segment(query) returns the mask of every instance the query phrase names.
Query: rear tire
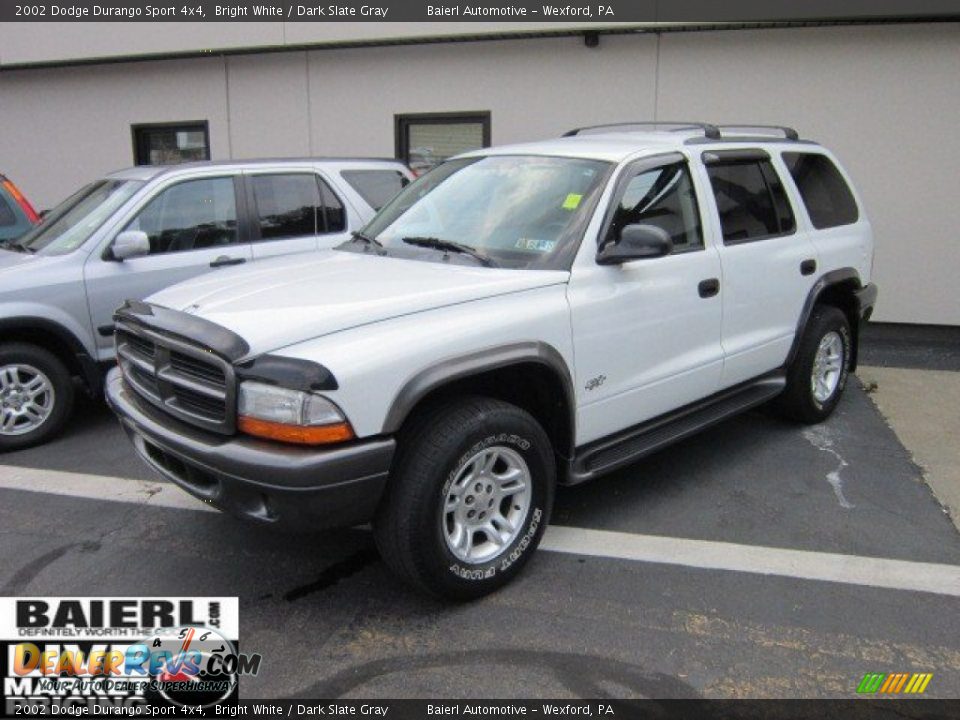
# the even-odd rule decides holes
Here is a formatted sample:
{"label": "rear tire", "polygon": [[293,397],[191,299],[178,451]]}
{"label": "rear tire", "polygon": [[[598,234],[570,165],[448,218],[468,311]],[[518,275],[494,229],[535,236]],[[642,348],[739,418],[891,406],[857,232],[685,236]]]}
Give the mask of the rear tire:
{"label": "rear tire", "polygon": [[56,435],[62,428],[72,411],[75,393],[71,375],[61,360],[47,350],[32,344],[16,342],[0,345],[0,452],[17,450],[44,443]]}
{"label": "rear tire", "polygon": [[817,424],[830,416],[838,404],[848,378],[852,346],[852,336],[849,321],[843,312],[832,306],[820,305],[815,308],[806,326],[796,355],[787,372],[787,384],[783,394],[776,399],[775,404],[782,414],[791,419],[807,424]]}
{"label": "rear tire", "polygon": [[395,574],[417,587],[439,597],[461,601],[479,598],[499,588],[518,574],[538,546],[548,521],[553,500],[556,471],[554,453],[547,435],[533,417],[518,407],[490,398],[472,397],[451,401],[422,414],[401,433],[393,472],[374,522],[375,540],[385,562]]}

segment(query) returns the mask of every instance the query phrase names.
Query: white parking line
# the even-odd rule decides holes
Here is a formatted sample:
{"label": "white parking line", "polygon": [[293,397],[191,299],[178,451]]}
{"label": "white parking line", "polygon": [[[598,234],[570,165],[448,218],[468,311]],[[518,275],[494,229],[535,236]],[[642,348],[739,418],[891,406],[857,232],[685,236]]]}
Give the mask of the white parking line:
{"label": "white parking line", "polygon": [[[540,547],[546,551],[698,568],[750,573],[956,596],[960,596],[960,566],[730,543],[557,526],[550,526]],[[77,473],[0,465],[0,488],[104,501],[138,504],[183,510],[216,511],[210,506],[192,497],[172,484]]]}
{"label": "white parking line", "polygon": [[188,494],[173,484],[157,481],[151,481],[42,469],[0,465],[0,488],[33,492],[77,498],[148,505],[168,508],[217,512],[217,510]]}

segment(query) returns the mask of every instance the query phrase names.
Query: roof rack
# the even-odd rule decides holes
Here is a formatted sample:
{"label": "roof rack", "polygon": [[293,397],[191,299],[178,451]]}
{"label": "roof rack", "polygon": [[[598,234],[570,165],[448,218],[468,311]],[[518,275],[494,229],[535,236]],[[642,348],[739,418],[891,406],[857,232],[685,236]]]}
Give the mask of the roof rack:
{"label": "roof rack", "polygon": [[720,129],[714,125],[700,122],[678,121],[629,121],[625,122],[604,124],[575,128],[564,133],[561,137],[568,137],[580,135],[586,131],[633,126],[650,127],[673,126],[669,129],[674,132],[699,129],[703,131],[704,137],[712,139],[721,139]]}
{"label": "roof rack", "polygon": [[762,131],[767,130],[778,131],[782,133],[785,139],[793,141],[799,140],[799,135],[797,131],[791,127],[775,125],[739,124],[724,124],[716,126],[720,130],[726,130],[735,129],[751,131],[756,130]]}

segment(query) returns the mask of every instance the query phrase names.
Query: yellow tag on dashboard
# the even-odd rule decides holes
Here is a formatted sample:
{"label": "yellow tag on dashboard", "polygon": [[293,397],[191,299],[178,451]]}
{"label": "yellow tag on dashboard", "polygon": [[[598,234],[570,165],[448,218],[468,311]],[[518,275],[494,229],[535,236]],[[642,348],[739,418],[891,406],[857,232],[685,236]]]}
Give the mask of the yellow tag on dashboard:
{"label": "yellow tag on dashboard", "polygon": [[563,209],[572,210],[576,210],[583,198],[582,194],[576,194],[572,193],[567,195],[565,200],[562,205]]}

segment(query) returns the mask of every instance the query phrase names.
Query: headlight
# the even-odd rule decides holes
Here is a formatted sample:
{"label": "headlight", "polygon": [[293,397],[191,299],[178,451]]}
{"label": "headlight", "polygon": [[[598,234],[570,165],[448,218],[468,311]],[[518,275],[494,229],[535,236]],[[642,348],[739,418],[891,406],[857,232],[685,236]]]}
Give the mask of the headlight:
{"label": "headlight", "polygon": [[247,380],[239,385],[238,427],[243,433],[285,442],[304,444],[328,444],[346,441],[355,438],[352,428],[340,409],[331,401],[319,395]]}

